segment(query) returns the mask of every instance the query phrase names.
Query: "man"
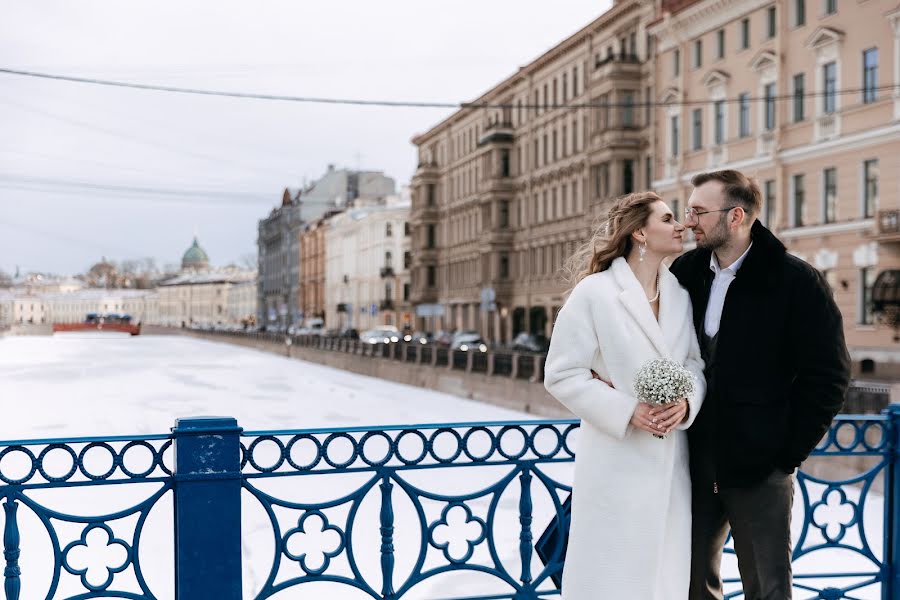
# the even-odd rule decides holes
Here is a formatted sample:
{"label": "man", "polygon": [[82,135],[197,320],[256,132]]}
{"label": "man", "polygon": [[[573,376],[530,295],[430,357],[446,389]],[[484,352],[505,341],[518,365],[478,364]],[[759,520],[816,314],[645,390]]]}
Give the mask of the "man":
{"label": "man", "polygon": [[689,433],[693,519],[690,600],[722,599],[721,554],[730,524],[746,600],[779,600],[791,598],[791,557],[790,520],[793,497],[793,472],[820,441],[842,404],[849,382],[849,357],[844,340],[841,315],[821,274],[807,263],[787,253],[783,244],[756,219],[762,209],[759,186],[737,170],[724,170],[695,176],[684,224],[693,230],[698,247],[678,258],[670,268],[690,294],[708,382],[706,401]]}

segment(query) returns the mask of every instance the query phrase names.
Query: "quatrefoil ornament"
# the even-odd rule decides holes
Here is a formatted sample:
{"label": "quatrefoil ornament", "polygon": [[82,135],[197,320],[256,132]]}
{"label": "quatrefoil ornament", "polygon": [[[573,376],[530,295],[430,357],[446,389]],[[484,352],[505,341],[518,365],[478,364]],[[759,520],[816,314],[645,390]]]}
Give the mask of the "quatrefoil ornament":
{"label": "quatrefoil ornament", "polygon": [[[115,575],[128,567],[132,558],[132,550],[126,542],[114,537],[112,530],[106,523],[94,523],[85,527],[79,540],[70,543],[63,551],[63,567],[71,574],[80,576],[83,586],[92,592],[105,591],[111,584]],[[102,582],[98,584],[90,583],[98,580],[103,577]]]}
{"label": "quatrefoil ornament", "polygon": [[[288,531],[284,537],[284,553],[292,560],[298,562],[305,573],[309,575],[320,575],[327,570],[331,559],[339,555],[345,547],[345,537],[341,529],[336,526],[329,524],[327,517],[319,510],[311,510],[304,513],[298,521],[298,526]],[[292,552],[290,547],[299,548],[299,552]]]}
{"label": "quatrefoil ornament", "polygon": [[[474,547],[486,540],[487,528],[483,520],[477,517],[473,517],[471,510],[467,505],[459,503],[450,503],[443,509],[440,519],[432,523],[429,529],[429,536],[433,546],[443,551],[445,558],[452,563],[457,564],[464,563],[469,560],[474,552]],[[465,553],[453,551],[465,547]]]}
{"label": "quatrefoil ornament", "polygon": [[810,506],[810,512],[812,524],[821,531],[828,543],[835,544],[842,540],[848,528],[855,526],[859,519],[859,508],[857,504],[848,500],[845,491],[840,488],[831,487],[823,494],[822,499]]}

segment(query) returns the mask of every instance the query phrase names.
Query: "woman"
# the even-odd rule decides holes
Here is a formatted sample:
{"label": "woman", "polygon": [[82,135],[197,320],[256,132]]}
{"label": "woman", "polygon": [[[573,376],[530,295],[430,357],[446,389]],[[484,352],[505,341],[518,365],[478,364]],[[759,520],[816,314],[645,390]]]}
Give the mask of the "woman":
{"label": "woman", "polygon": [[[642,192],[620,198],[611,209],[606,226],[568,262],[576,284],[557,317],[546,362],[545,385],[549,392],[581,419],[575,467],[571,524],[561,592],[565,600],[625,599],[634,600],[684,600],[688,595],[690,570],[691,499],[686,432],[700,408],[705,391],[705,381],[689,296],[662,262],[665,257],[681,252],[683,227],[656,193]],[[650,360],[662,357],[679,362],[694,374],[695,391],[692,397],[667,407],[654,407],[636,400],[632,382],[637,371]]]}

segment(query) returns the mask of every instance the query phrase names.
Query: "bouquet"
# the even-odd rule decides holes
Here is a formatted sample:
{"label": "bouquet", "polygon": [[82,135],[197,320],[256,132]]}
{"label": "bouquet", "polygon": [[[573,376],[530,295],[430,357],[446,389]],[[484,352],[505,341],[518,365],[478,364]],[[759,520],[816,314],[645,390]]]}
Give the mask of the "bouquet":
{"label": "bouquet", "polygon": [[[655,405],[663,405],[675,402],[681,398],[686,398],[694,392],[694,383],[692,374],[680,364],[669,359],[661,359],[650,360],[640,368],[635,377],[634,386],[637,398],[642,402]],[[664,440],[665,436],[653,434],[660,439]]]}

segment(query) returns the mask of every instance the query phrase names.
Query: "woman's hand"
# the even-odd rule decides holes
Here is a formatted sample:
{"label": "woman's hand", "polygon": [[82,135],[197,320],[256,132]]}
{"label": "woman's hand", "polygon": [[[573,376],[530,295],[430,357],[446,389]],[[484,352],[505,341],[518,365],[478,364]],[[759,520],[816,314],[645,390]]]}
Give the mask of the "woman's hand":
{"label": "woman's hand", "polygon": [[662,435],[669,433],[673,428],[687,419],[689,411],[689,403],[686,398],[682,398],[675,402],[663,405],[652,406],[650,412],[650,418],[657,430],[655,433]]}
{"label": "woman's hand", "polygon": [[631,425],[637,429],[658,435],[662,435],[666,432],[659,428],[661,422],[658,417],[653,416],[652,411],[661,407],[641,402],[636,407],[630,421]]}

